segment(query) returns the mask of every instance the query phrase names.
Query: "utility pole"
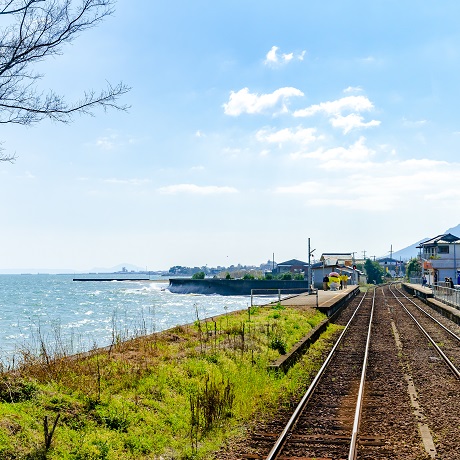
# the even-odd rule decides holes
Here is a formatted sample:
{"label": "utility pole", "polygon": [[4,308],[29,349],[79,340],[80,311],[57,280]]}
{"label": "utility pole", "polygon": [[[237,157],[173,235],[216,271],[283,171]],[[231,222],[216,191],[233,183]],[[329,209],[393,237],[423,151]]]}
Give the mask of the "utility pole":
{"label": "utility pole", "polygon": [[352,277],[352,282],[354,286],[356,283],[355,263],[355,256],[356,252],[352,252],[352,270],[353,268]]}
{"label": "utility pole", "polygon": [[365,261],[366,257],[366,252],[368,251],[364,250],[362,251],[363,253],[363,258]]}
{"label": "utility pole", "polygon": [[310,242],[310,238],[308,238],[308,272],[307,276],[308,282],[308,293],[311,293],[311,259]]}
{"label": "utility pole", "polygon": [[312,279],[311,260],[311,256],[315,249],[311,250],[310,242],[310,238],[308,238],[308,272],[307,276],[308,282],[308,293],[310,294],[312,291],[311,284],[312,286]]}

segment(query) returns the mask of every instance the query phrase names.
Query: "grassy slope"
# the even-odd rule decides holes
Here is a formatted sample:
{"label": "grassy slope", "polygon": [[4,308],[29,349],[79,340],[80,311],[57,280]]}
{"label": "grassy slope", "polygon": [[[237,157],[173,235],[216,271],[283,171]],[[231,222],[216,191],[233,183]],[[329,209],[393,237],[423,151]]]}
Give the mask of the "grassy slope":
{"label": "grassy slope", "polygon": [[[210,458],[225,440],[240,433],[255,416],[267,416],[276,410],[280,400],[286,400],[309,381],[319,365],[321,341],[310,349],[306,357],[285,376],[269,374],[266,370],[268,363],[279,357],[279,351],[288,350],[325,317],[313,309],[293,309],[276,306],[252,308],[250,318],[247,312],[224,315],[215,320],[199,321],[190,326],[181,326],[165,332],[116,344],[110,350],[92,352],[90,357],[50,359],[44,354],[38,360],[27,356],[27,365],[13,375],[3,374],[0,380],[0,453],[0,459],[64,459],[81,460],[177,458]],[[50,449],[45,449],[43,420],[48,415],[50,430],[57,414],[59,418]],[[337,328],[331,325],[326,336]]]}

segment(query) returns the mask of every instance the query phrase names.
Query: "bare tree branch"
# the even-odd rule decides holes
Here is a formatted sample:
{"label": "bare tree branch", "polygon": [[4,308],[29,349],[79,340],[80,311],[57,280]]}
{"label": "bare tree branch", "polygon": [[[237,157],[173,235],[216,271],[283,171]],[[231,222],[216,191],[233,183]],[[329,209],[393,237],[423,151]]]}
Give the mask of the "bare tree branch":
{"label": "bare tree branch", "polygon": [[15,154],[11,155],[8,155],[4,153],[4,149],[0,144],[0,162],[8,162],[12,163],[16,160],[16,156]]}
{"label": "bare tree branch", "polygon": [[[11,1],[4,2],[0,2],[0,6],[2,3],[6,3],[0,10],[0,15],[10,14],[17,13],[23,11],[28,8],[28,7],[34,3],[45,1],[46,0],[30,0],[26,2],[26,4],[19,7],[15,7],[13,6],[17,3],[25,3],[23,2],[18,2],[14,0],[9,0]],[[14,9],[9,9],[9,8],[13,8]]]}
{"label": "bare tree branch", "polygon": [[[47,118],[68,124],[76,113],[93,115],[94,108],[127,110],[127,106],[116,101],[131,89],[121,82],[115,85],[108,83],[106,89],[96,92],[92,90],[86,92],[80,100],[70,103],[66,102],[64,97],[52,91],[46,93],[38,91],[36,84],[44,76],[33,71],[33,65],[49,57],[61,54],[63,45],[70,43],[82,32],[97,25],[114,11],[114,0],[0,0],[0,15],[9,15],[11,20],[8,25],[0,29],[0,124],[13,123],[30,126]],[[12,161],[16,157],[6,156],[0,152],[0,161]]]}

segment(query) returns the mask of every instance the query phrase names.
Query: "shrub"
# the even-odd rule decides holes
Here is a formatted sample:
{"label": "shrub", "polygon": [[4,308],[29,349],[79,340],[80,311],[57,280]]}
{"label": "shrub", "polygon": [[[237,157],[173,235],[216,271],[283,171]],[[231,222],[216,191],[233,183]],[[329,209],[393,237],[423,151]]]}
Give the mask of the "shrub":
{"label": "shrub", "polygon": [[204,279],[205,277],[205,273],[202,271],[198,272],[197,272],[192,275],[192,279]]}
{"label": "shrub", "polygon": [[270,349],[276,350],[282,355],[286,354],[287,349],[287,345],[286,342],[279,337],[273,337],[270,342],[269,345]]}
{"label": "shrub", "polygon": [[27,401],[34,397],[38,390],[35,384],[29,381],[24,381],[24,380],[6,377],[3,377],[0,381],[0,402],[14,403],[18,402]]}
{"label": "shrub", "polygon": [[244,280],[253,280],[254,278],[254,276],[253,275],[249,273],[245,273],[243,277]]}

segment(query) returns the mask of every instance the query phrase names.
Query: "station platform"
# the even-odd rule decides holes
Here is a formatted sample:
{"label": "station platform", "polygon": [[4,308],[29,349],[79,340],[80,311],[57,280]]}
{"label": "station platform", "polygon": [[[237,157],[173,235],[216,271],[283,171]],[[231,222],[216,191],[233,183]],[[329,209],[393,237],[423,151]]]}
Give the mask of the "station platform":
{"label": "station platform", "polygon": [[346,289],[338,290],[334,291],[330,290],[326,291],[322,290],[316,290],[314,294],[304,293],[286,298],[280,301],[282,306],[297,307],[307,307],[316,308],[324,313],[329,317],[333,315],[339,308],[360,292],[358,285],[348,285]]}
{"label": "station platform", "polygon": [[417,297],[433,309],[457,324],[460,324],[460,310],[439,300],[434,298],[433,292],[430,287],[423,287],[419,284],[407,283],[401,283],[405,291]]}

